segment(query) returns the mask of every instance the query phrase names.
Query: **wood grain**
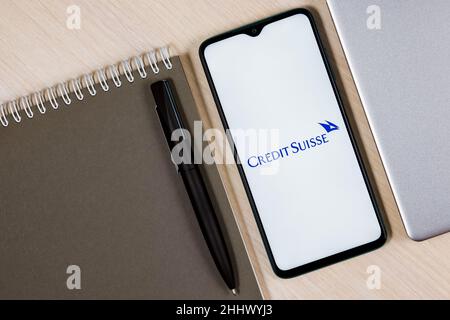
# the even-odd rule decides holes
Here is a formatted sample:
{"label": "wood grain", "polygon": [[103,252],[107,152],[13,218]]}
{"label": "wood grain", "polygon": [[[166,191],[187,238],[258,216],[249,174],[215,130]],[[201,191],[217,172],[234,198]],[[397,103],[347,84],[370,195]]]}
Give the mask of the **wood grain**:
{"label": "wood grain", "polygon": [[[368,299],[389,298],[450,298],[450,234],[419,243],[407,238],[368,124],[327,7],[323,0],[311,1],[228,0],[214,1],[198,0],[194,1],[182,0],[159,1],[137,0],[44,0],[5,0],[0,2],[0,102],[4,102],[67,80],[150,49],[170,44],[173,53],[182,54],[190,83],[200,110],[208,125],[220,127],[220,121],[202,70],[197,53],[199,44],[208,37],[253,21],[296,7],[307,7],[312,10],[319,24],[322,37],[329,52],[347,110],[350,114],[383,206],[389,228],[389,240],[383,248],[370,253],[293,279],[283,280],[276,277],[271,269],[245,193],[235,166],[220,167],[221,175],[264,296],[271,299],[359,298]],[[67,6],[77,4],[81,9],[81,30],[69,30],[66,26]],[[366,283],[368,277],[367,268],[372,265],[378,266],[381,271],[381,289],[370,290]],[[240,59],[237,51],[234,59]]]}

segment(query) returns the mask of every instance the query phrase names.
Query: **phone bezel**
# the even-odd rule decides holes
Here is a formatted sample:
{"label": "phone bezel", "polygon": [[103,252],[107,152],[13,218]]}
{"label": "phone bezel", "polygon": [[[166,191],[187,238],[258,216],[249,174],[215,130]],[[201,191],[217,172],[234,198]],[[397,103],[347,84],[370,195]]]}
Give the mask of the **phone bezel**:
{"label": "phone bezel", "polygon": [[[350,137],[354,152],[356,157],[378,220],[381,232],[380,237],[376,240],[347,250],[288,270],[283,270],[278,267],[276,263],[268,240],[243,168],[238,159],[237,151],[234,154],[236,164],[248,198],[259,230],[272,267],[276,275],[282,278],[289,278],[315,270],[379,248],[385,243],[387,236],[380,209],[378,204],[359,150],[348,120],[341,98],[337,89],[337,85],[328,60],[315,23],[312,14],[307,9],[301,8],[297,8],[253,23],[208,39],[201,44],[199,48],[200,59],[206,75],[207,80],[219,113],[223,125],[226,131],[229,127],[213,81],[204,54],[206,46],[243,33],[252,36],[257,36],[266,25],[286,18],[294,15],[301,14],[307,17],[313,30],[325,66],[348,133]],[[254,32],[255,27],[258,32]],[[233,139],[230,135],[229,139]]]}

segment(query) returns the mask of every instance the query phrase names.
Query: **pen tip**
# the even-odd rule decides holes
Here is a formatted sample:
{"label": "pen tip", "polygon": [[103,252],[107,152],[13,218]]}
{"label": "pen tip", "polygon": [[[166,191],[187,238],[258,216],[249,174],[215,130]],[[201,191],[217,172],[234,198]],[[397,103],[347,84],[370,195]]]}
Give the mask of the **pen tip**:
{"label": "pen tip", "polygon": [[232,289],[231,291],[234,296],[237,296],[238,294],[237,290],[236,289]]}

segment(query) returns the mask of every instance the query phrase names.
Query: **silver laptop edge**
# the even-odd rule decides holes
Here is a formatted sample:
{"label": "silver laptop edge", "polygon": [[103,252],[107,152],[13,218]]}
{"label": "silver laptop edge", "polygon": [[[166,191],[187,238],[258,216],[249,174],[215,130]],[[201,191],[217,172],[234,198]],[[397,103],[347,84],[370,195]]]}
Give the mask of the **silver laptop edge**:
{"label": "silver laptop edge", "polygon": [[450,14],[450,2],[439,0],[420,1],[406,0],[327,0],[338,34],[379,150],[392,189],[408,235],[415,240],[423,240],[450,231],[450,143],[447,139],[450,135],[450,81],[450,25],[448,18]]}

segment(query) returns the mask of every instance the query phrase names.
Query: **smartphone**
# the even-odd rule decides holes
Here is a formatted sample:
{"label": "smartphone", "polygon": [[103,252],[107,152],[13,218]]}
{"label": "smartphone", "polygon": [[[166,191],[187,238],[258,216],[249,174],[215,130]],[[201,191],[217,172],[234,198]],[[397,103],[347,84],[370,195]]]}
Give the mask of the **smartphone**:
{"label": "smartphone", "polygon": [[[341,102],[333,76],[311,14],[306,9],[295,9],[206,40],[200,47],[200,57],[223,124],[229,135],[230,143],[234,148],[239,171],[274,272],[282,278],[292,277],[380,247],[385,242],[386,233],[375,197]],[[242,138],[242,132],[256,133],[257,139],[253,139],[253,144]],[[272,139],[272,143],[259,143]]]}

